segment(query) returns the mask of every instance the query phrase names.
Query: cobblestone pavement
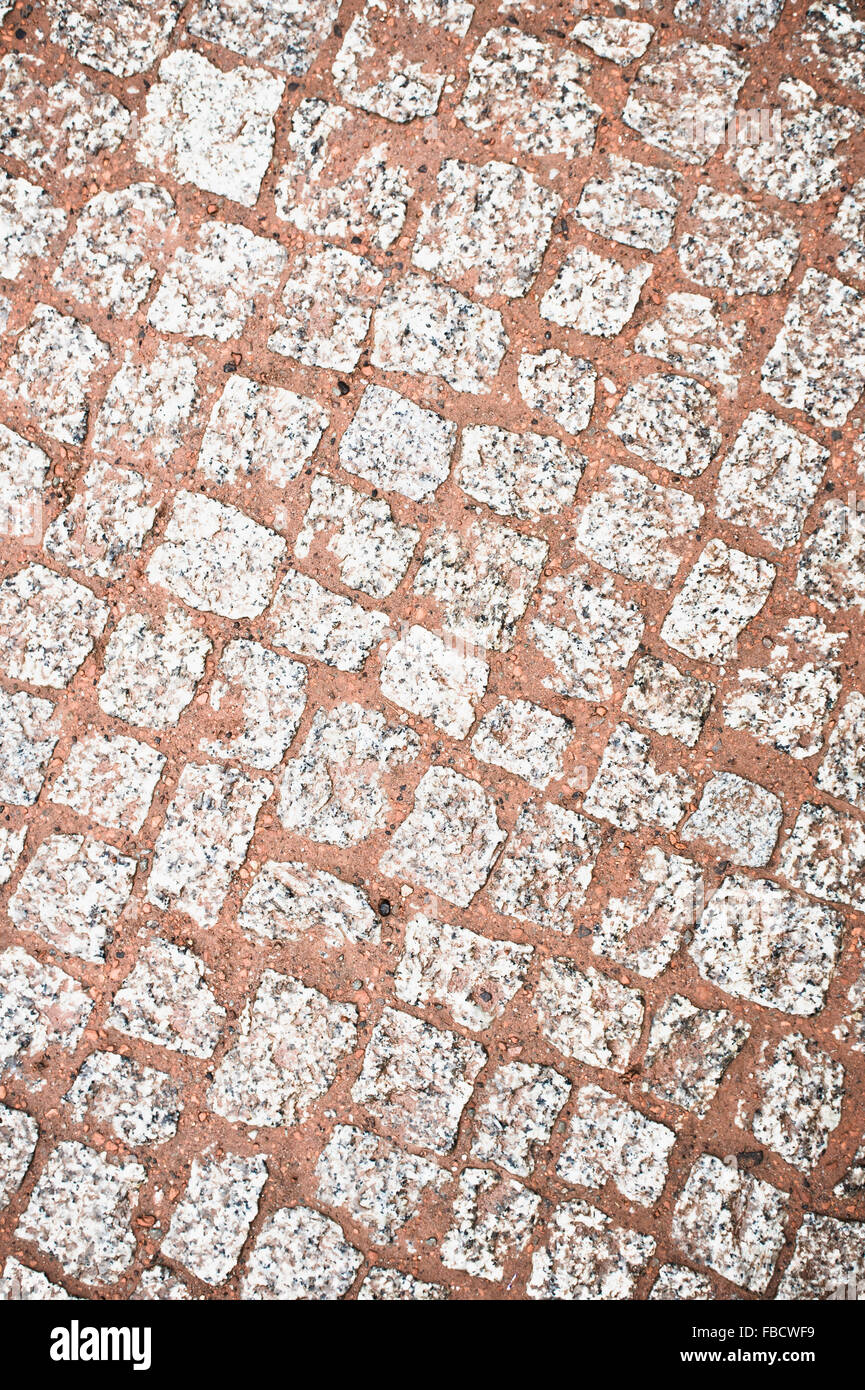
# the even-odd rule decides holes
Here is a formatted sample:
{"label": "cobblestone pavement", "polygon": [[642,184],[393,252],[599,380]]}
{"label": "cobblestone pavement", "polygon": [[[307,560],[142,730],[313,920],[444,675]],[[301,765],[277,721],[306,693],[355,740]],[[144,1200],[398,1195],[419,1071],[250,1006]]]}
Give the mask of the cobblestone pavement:
{"label": "cobblestone pavement", "polygon": [[865,674],[861,626],[865,600],[865,183],[865,22],[861,6],[777,0],[571,3],[555,0],[56,0],[43,6],[0,3],[0,515],[0,1298],[825,1299],[865,1272]]}

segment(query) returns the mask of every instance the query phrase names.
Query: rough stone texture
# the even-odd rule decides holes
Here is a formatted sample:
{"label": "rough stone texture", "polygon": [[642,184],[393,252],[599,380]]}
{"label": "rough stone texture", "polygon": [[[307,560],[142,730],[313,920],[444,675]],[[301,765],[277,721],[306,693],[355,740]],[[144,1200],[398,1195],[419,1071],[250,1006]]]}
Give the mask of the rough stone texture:
{"label": "rough stone texture", "polygon": [[740,178],[751,188],[796,203],[810,203],[841,182],[841,164],[847,152],[841,147],[851,135],[862,129],[862,118],[852,109],[821,99],[816,91],[803,80],[786,76],[777,86],[777,103],[760,111],[756,121],[747,119],[726,152],[725,159],[734,166]]}
{"label": "rough stone texture", "polygon": [[42,504],[42,491],[49,466],[48,456],[40,449],[3,424],[0,428],[0,523],[7,538],[33,538],[41,520]]}
{"label": "rough stone texture", "polygon": [[502,1281],[507,1263],[523,1250],[532,1232],[540,1204],[540,1197],[513,1180],[486,1169],[465,1168],[460,1177],[458,1195],[454,1204],[454,1222],[443,1240],[442,1261],[447,1268],[465,1271],[477,1277],[491,1281]]}
{"label": "rough stone texture", "polygon": [[406,275],[403,279],[386,286],[380,297],[373,321],[373,348],[370,359],[374,366],[385,371],[440,377],[456,391],[473,394],[488,393],[497,374],[508,343],[501,315],[497,310],[481,306],[451,288],[435,285],[419,275]]}
{"label": "rough stone texture", "polygon": [[21,1183],[27,1171],[38,1140],[38,1125],[27,1112],[2,1105],[0,1109],[0,1210],[8,1205]]}
{"label": "rough stone texture", "polygon": [[220,1034],[225,1011],[217,1002],[205,979],[205,968],[201,960],[191,952],[164,940],[153,939],[143,946],[133,967],[114,997],[107,1025],[128,1037],[137,1038],[195,1057],[206,1058],[212,1054]]}
{"label": "rough stone texture", "polygon": [[485,504],[500,515],[509,515],[526,520],[560,512],[573,501],[584,463],[581,455],[566,448],[553,438],[532,433],[520,435],[491,426],[478,426],[464,431],[461,457],[457,472],[457,482],[469,496]]}
{"label": "rough stone texture", "polygon": [[277,563],[285,551],[285,540],[233,507],[201,494],[182,491],[177,494],[172,515],[161,544],[153,553],[148,568],[148,577],[153,584],[164,586],[193,608],[231,618],[258,616],[267,605],[275,580]]}
{"label": "rough stone texture", "polygon": [[826,751],[815,780],[820,789],[850,802],[860,810],[865,810],[865,699],[859,691],[852,691],[844,703],[826,746]]}
{"label": "rough stone texture", "polygon": [[70,807],[85,821],[90,820],[114,829],[127,828],[134,833],[140,831],[147,817],[156,787],[165,764],[165,757],[148,744],[124,735],[105,737],[97,733],[92,733],[76,741],[50,790],[50,799],[57,804]]}
{"label": "rough stone texture", "polygon": [[489,671],[488,663],[477,657],[463,654],[455,645],[419,626],[412,626],[399,641],[390,646],[382,661],[380,680],[381,694],[401,708],[423,716],[457,740],[466,736],[475,718],[474,704],[485,692]]}
{"label": "rough stone texture", "polygon": [[67,685],[92,648],[95,639],[102,633],[107,617],[107,607],[89,589],[40,565],[33,565],[6,579],[0,586],[0,630],[3,634],[0,649],[0,668],[11,679],[61,689]]}
{"label": "rough stone texture", "polygon": [[797,588],[832,612],[850,607],[865,611],[865,529],[856,510],[848,508],[841,502],[830,502],[822,508],[818,526],[806,538],[799,561],[795,582]]}
{"label": "rough stone texture", "polygon": [[451,159],[443,163],[438,175],[436,201],[424,206],[412,256],[412,264],[439,279],[470,284],[477,295],[504,294],[514,299],[526,293],[539,269],[561,199],[516,166],[494,161],[480,167]]}
{"label": "rough stone texture", "polygon": [[418,738],[406,725],[387,723],[384,713],[365,709],[356,703],[336,706],[329,712],[318,709],[301,750],[288,762],[280,793],[279,816],[285,829],[302,833],[317,842],[345,846],[357,844],[383,825],[391,807],[389,779],[400,776],[400,769],[417,758]]}
{"label": "rough stone texture", "polygon": [[128,1267],[134,1258],[136,1243],[130,1224],[140,1188],[146,1177],[144,1166],[134,1161],[115,1162],[79,1142],[62,1142],[50,1154],[17,1227],[16,1235],[35,1244],[40,1250],[57,1260],[66,1274],[93,1284],[113,1283]]}
{"label": "rough stone texture", "polygon": [[[344,671],[360,671],[373,647],[379,643],[388,629],[388,615],[379,610],[367,609],[340,594],[335,594],[312,578],[295,570],[290,570],[276,593],[269,615],[273,644]],[[274,537],[274,548],[279,538]]]}
{"label": "rough stone texture", "polygon": [[156,465],[166,465],[182,444],[200,403],[198,384],[204,361],[199,353],[160,342],[150,358],[139,362],[132,353],[127,352],[121,367],[109,384],[95,426],[93,437],[94,452],[117,464],[119,451],[127,453],[131,461],[141,463],[150,457]]}
{"label": "rough stone texture", "polygon": [[681,838],[687,842],[698,838],[706,841],[716,849],[726,852],[734,862],[760,868],[769,862],[776,842],[783,813],[782,803],[772,792],[733,773],[718,773],[704,786],[698,807],[681,828]]}
{"label": "rough stone texture", "polygon": [[754,738],[798,759],[809,757],[822,747],[822,730],[841,689],[839,653],[844,647],[850,633],[829,630],[818,616],[792,617],[772,642],[770,655],[761,655],[759,666],[740,666],[736,678],[737,683],[724,702],[724,720],[730,728],[748,730]]}
{"label": "rough stone texture", "polygon": [[713,393],[692,378],[685,376],[651,374],[630,385],[609,420],[608,427],[631,453],[644,460],[687,478],[696,477],[705,470],[721,444],[720,420]]}
{"label": "rough stone texture", "polygon": [[808,1172],[825,1152],[830,1135],[840,1121],[845,1072],[842,1066],[800,1034],[789,1034],[775,1047],[765,1043],[760,1051],[756,1105],[740,1105],[738,1121],[746,1124],[756,1138],[801,1170]]}
{"label": "rough stone texture", "polygon": [[332,1001],[316,990],[305,987],[299,980],[269,971],[264,974],[257,993],[241,1018],[239,1040],[219,1066],[207,1097],[215,1112],[232,1121],[248,1125],[291,1126],[303,1120],[316,1100],[327,1091],[336,1074],[339,1059],[353,1044],[356,1037],[356,1008]]}
{"label": "rough stone texture", "polygon": [[700,1009],[684,996],[672,995],[656,1012],[653,1017],[643,1065],[644,1089],[668,1103],[702,1115],[709,1107],[728,1067],[738,1054],[750,1034],[749,1025],[736,1018],[726,1009]]}
{"label": "rough stone texture", "polygon": [[[92,578],[116,581],[124,576],[135,561],[156,519],[157,508],[153,503],[153,484],[137,471],[96,461],[84,475],[82,490],[73,497],[69,505],[47,528],[43,542],[45,551],[51,558]],[[99,432],[103,416],[96,425]],[[154,453],[159,448],[154,440]]]}
{"label": "rough stone texture", "polygon": [[709,542],[674,599],[661,630],[661,637],[675,650],[696,660],[723,662],[736,655],[736,640],[749,621],[759,613],[767,599],[775,578],[775,567],[765,560],[726,546],[722,540],[716,539]]}
{"label": "rough stone texture", "polygon": [[53,240],[63,229],[66,223],[66,214],[53,206],[50,198],[44,189],[25,180],[12,178],[4,172],[0,178],[0,271],[5,279],[15,279],[31,259],[44,256]]}
{"label": "rough stone texture", "polygon": [[500,767],[523,778],[535,787],[544,788],[552,778],[559,779],[563,774],[562,757],[571,741],[573,728],[570,722],[531,702],[503,700],[481,718],[471,744],[472,753],[481,762]]}
{"label": "rough stone texture", "polygon": [[240,1288],[241,1298],[248,1299],[329,1301],[342,1297],[351,1285],[363,1260],[363,1254],[347,1242],[340,1225],[311,1208],[297,1206],[279,1210],[265,1222],[254,1244]]}
{"label": "rough stone texture", "polygon": [[715,688],[711,682],[699,680],[682,672],[673,664],[654,657],[645,657],[638,660],[633,672],[633,680],[624,697],[621,711],[654,732],[672,737],[689,747],[696,744],[712,704]]}
{"label": "rough stone texture", "polygon": [[737,1301],[848,1298],[865,1276],[862,1058],[865,1053],[865,725],[861,617],[865,610],[865,19],[851,0],[490,0],[52,0],[48,7],[0,0],[0,1202],[0,1301]]}
{"label": "rough stone texture", "polygon": [[797,1235],[793,1256],[780,1282],[776,1297],[781,1300],[820,1300],[830,1297],[850,1297],[848,1289],[855,1289],[865,1270],[865,1249],[862,1222],[843,1222],[831,1217],[806,1212]]}
{"label": "rough stone texture", "polygon": [[797,541],[823,476],[829,453],[810,438],[764,411],[756,411],[746,417],[732,447],[723,460],[719,471],[715,499],[715,511],[719,517],[756,530],[778,550],[783,550]]}
{"label": "rough stone texture", "polygon": [[[362,127],[355,114],[340,106],[315,97],[302,100],[293,114],[288,142],[290,154],[274,191],[277,214],[301,230],[332,241],[368,236],[372,245],[386,250],[401,232],[411,191],[404,168],[390,159],[388,145],[383,142],[368,148],[355,163],[345,157],[343,142]],[[326,0],[328,7],[336,8],[332,0]]]}
{"label": "rough stone texture", "polygon": [[415,594],[433,599],[444,627],[480,655],[488,649],[511,650],[515,632],[539,580],[548,547],[543,540],[479,518],[459,533],[440,526],[428,537],[413,584]]}
{"label": "rough stone texture", "polygon": [[483,1100],[475,1121],[475,1136],[472,1146],[472,1156],[481,1162],[492,1162],[518,1176],[529,1176],[534,1168],[536,1146],[548,1142],[558,1115],[572,1090],[569,1081],[553,1068],[512,1061],[500,1067],[484,1086]]}
{"label": "rough stone texture", "polygon": [[600,236],[634,248],[656,252],[661,251],[670,241],[679,204],[676,192],[681,178],[676,172],[638,164],[610,154],[607,177],[591,179],[584,185],[576,214],[581,225]]}
{"label": "rough stone texture", "polygon": [[351,1091],[353,1099],[370,1113],[386,1131],[396,1139],[443,1155],[453,1148],[461,1113],[473,1091],[473,1083],[487,1056],[480,1044],[462,1038],[452,1031],[439,1029],[400,1011],[386,1008],[375,1028],[365,1052],[361,1072]]}
{"label": "rough stone texture", "polygon": [[237,736],[227,741],[203,739],[199,745],[202,752],[219,759],[238,759],[257,769],[268,770],[278,765],[296,732],[306,704],[307,671],[303,665],[255,643],[240,639],[230,643],[223,649],[210,691],[210,708],[240,727]]}
{"label": "rough stone texture", "polygon": [[714,1297],[711,1281],[705,1276],[683,1266],[664,1264],[658,1272],[658,1276],[648,1296],[650,1301],[711,1301]]}
{"label": "rough stone texture", "polygon": [[857,818],[827,805],[819,805],[805,802],[790,833],[783,845],[779,871],[790,882],[819,898],[850,905],[861,911],[865,905],[865,828]]}
{"label": "rough stone texture", "polygon": [[463,0],[386,0],[368,0],[363,9],[352,20],[333,65],[333,77],[340,95],[351,104],[401,124],[417,117],[435,114],[448,73],[442,70],[448,49],[436,43],[437,30],[443,31],[442,38],[462,38],[470,24],[474,7]]}
{"label": "rough stone texture", "polygon": [[589,501],[577,511],[576,547],[601,565],[631,580],[647,584],[666,592],[678,572],[683,549],[698,529],[704,509],[685,492],[652,484],[634,470],[613,464],[603,481],[599,482]]}
{"label": "rough stone texture", "polygon": [[0,690],[0,800],[15,806],[30,806],[36,801],[46,776],[46,768],[58,739],[62,720],[56,715],[54,704],[23,691],[11,693]]}
{"label": "rough stone texture", "polygon": [[588,156],[593,148],[600,109],[590,100],[583,85],[591,66],[582,56],[513,29],[490,29],[473,53],[469,68],[469,80],[457,113],[470,129],[480,134],[495,126],[515,152],[541,158],[545,155]]}
{"label": "rough stone texture", "polygon": [[456,439],[456,430],[453,424],[434,413],[423,409],[389,388],[375,385],[365,389],[359,406],[340,443],[339,462],[349,471],[388,491],[394,491],[417,501],[433,493],[448,476],[451,456]]}
{"label": "rough stone texture", "polygon": [[432,1000],[445,1007],[456,1023],[474,1032],[483,1031],[503,1013],[509,1002],[521,987],[532,955],[532,948],[503,941],[494,941],[463,928],[453,926],[419,915],[407,924],[404,951],[395,973],[395,993],[407,1004],[421,1009]]}
{"label": "rough stone texture", "polygon": [[569,959],[563,957],[549,960],[542,966],[539,984],[534,997],[534,1006],[542,1032],[562,1054],[594,1066],[624,1072],[639,1036],[644,1010],[643,1000],[639,992],[590,967],[585,971],[578,970]]}
{"label": "rough stone texture", "polygon": [[54,1283],[43,1274],[21,1263],[11,1256],[6,1262],[0,1278],[0,1298],[4,1301],[75,1301],[74,1297],[66,1292],[62,1285]]}
{"label": "rough stone texture", "polygon": [[669,855],[653,845],[645,850],[637,866],[634,880],[627,882],[625,896],[610,898],[594,934],[592,948],[595,953],[625,966],[648,978],[655,978],[665,970],[682,945],[685,932],[693,925],[702,897],[702,880],[698,865],[678,855]]}
{"label": "rough stone texture", "polygon": [[0,1069],[11,1067],[17,1069],[25,1055],[37,1056],[51,1046],[72,1052],[77,1045],[92,1009],[92,1001],[73,977],[55,966],[42,964],[18,946],[11,946],[0,954],[0,983],[3,989],[4,1007],[0,1023]]}
{"label": "rough stone texture", "polygon": [[265,386],[238,373],[231,377],[213,411],[201,445],[199,468],[203,476],[213,483],[223,485],[235,482],[239,474],[254,478],[262,473],[264,482],[280,489],[295,477],[314,452],[328,421],[327,414],[312,401],[282,388]]}
{"label": "rough stone texture", "polygon": [[584,44],[599,56],[624,66],[644,53],[654,33],[654,26],[611,17],[580,19],[570,36]]}
{"label": "rough stone texture", "polygon": [[182,49],[163,60],[159,68],[159,80],[148,90],[146,114],[140,124],[137,150],[140,163],[172,175],[180,183],[192,183],[209,193],[220,194],[249,207],[254,205],[272,153],[275,127],[273,117],[283,92],[283,81],[259,70],[239,66],[225,73],[192,49]]}
{"label": "rough stone texture", "polygon": [[181,7],[179,0],[148,0],[140,6],[128,0],[109,0],[105,5],[89,0],[62,0],[55,8],[51,33],[52,41],[67,47],[80,62],[123,78],[150,68],[166,46]]}
{"label": "rough stone texture", "polygon": [[630,320],[636,308],[643,286],[651,274],[651,265],[639,261],[627,269],[620,261],[602,256],[585,247],[577,247],[563,262],[554,282],[541,301],[540,315],[552,322],[593,336],[609,338],[617,336]]}
{"label": "rough stone texture", "polygon": [[596,371],[587,359],[570,357],[558,349],[549,349],[539,354],[522,353],[518,370],[518,386],[521,395],[530,409],[548,417],[571,434],[579,433],[589,425],[595,399]]}
{"label": "rough stone texture", "polygon": [[315,366],[350,372],[356,366],[382,282],[382,276],[369,260],[333,246],[324,246],[321,251],[301,254],[293,264],[281,296],[281,309],[276,319],[276,331],[271,334],[267,345],[274,351],[308,366]]}
{"label": "rough stone texture", "polygon": [[637,335],[634,345],[637,352],[664,361],[677,370],[720,385],[725,395],[732,397],[738,393],[738,370],[746,334],[746,320],[723,321],[712,298],[703,295],[677,292],[669,295],[659,314],[645,323]]}
{"label": "rough stone texture", "polygon": [[673,1239],[686,1256],[756,1293],[764,1293],[785,1238],[785,1212],[787,1194],[748,1173],[741,1173],[718,1158],[705,1154],[698,1159],[676,1204],[673,1220]]}
{"label": "rough stone texture", "polygon": [[95,1052],[88,1056],[65,1098],[75,1119],[81,1122],[86,1117],[106,1127],[116,1139],[131,1146],[164,1142],[175,1135],[182,1107],[176,1086],[169,1075],[151,1067],[141,1065],[113,1052]]}
{"label": "rough stone texture", "polygon": [[837,216],[830,229],[831,233],[842,240],[842,248],[835,261],[841,274],[861,281],[865,275],[865,183],[860,179],[846,195],[839,206]]}
{"label": "rough stone texture", "polygon": [[173,908],[187,913],[201,926],[214,926],[234,872],[242,865],[259,809],[272,791],[272,784],[265,779],[253,779],[236,770],[212,764],[189,764],[184,768],[155,845],[153,863],[147,887],[148,901],[164,909]]}
{"label": "rough stone texture", "polygon": [[582,903],[590,883],[601,840],[598,827],[580,814],[549,802],[530,800],[524,805],[496,869],[490,892],[495,908],[503,914],[566,934],[574,931],[574,913]]}
{"label": "rough stone texture", "polygon": [[[416,527],[397,525],[387,500],[377,497],[369,497],[349,485],[339,484],[322,474],[312,480],[310,504],[295,544],[294,555],[305,561],[313,550],[315,557],[313,562],[321,572],[332,568],[342,583],[377,599],[385,599],[398,587],[407,569],[420,536]],[[330,536],[326,546],[316,538],[323,532]],[[338,567],[330,559],[331,554],[340,562]]]}
{"label": "rough stone texture", "polygon": [[189,249],[180,245],[168,266],[148,312],[148,322],[159,331],[213,339],[222,342],[240,335],[261,300],[273,294],[287,260],[285,251],[274,240],[254,235],[245,226],[220,222],[204,222]]}
{"label": "rough stone texture", "polygon": [[8,904],[7,910],[11,920],[21,931],[34,933],[63,952],[89,961],[102,961],[105,942],[128,901],[137,865],[134,859],[120,854],[110,845],[78,835],[54,835],[43,841],[29,862]]}
{"label": "rough stone texture", "polygon": [[586,566],[579,566],[569,572],[552,577],[546,585],[537,609],[538,616],[530,623],[528,637],[547,662],[542,680],[543,685],[560,695],[587,700],[608,699],[613,694],[613,676],[627,667],[639,644],[645,622],[639,607],[618,590],[608,575],[597,581]]}
{"label": "rough stone texture", "polygon": [[0,400],[8,407],[21,406],[48,436],[64,444],[81,445],[86,437],[89,415],[87,388],[92,376],[109,361],[109,349],[87,324],[46,304],[37,304],[27,327],[17,340],[17,345],[0,380]]}
{"label": "rough stone texture", "polygon": [[777,22],[783,6],[783,0],[678,0],[674,12],[676,18],[689,25],[703,24],[738,39],[763,40],[769,37]]}
{"label": "rough stone texture", "polygon": [[850,1010],[832,1033],[837,1040],[848,1041],[853,1049],[860,1052],[865,1051],[865,960],[860,947],[856,959],[857,974],[846,995],[844,1006]]}
{"label": "rough stone texture", "polygon": [[94,303],[112,314],[125,317],[134,313],[144,300],[156,274],[156,268],[151,262],[158,258],[163,241],[176,232],[175,203],[166,190],[153,183],[142,182],[116,192],[98,194],[82,209],[53,279],[56,288],[84,304]]}
{"label": "rough stone texture", "polygon": [[0,831],[0,887],[8,882],[21,855],[27,835],[27,826],[24,825],[17,829],[10,829],[3,827]]}
{"label": "rough stone texture", "polygon": [[413,809],[395,833],[379,867],[388,877],[406,877],[458,906],[467,906],[488,877],[494,857],[505,836],[497,821],[493,803],[480,784],[446,767],[433,766],[424,775],[416,790]]}
{"label": "rough stone texture", "polygon": [[42,59],[21,53],[7,53],[0,62],[3,84],[0,90],[0,138],[9,156],[20,160],[38,175],[53,173],[66,180],[81,178],[97,157],[114,154],[130,129],[131,117],[127,108],[113,95],[103,90],[85,73],[75,70],[52,81],[44,71]]}
{"label": "rough stone texture", "polygon": [[605,750],[597,774],[586,795],[584,805],[588,813],[610,821],[625,830],[634,831],[641,824],[655,825],[671,829],[678,824],[693,793],[693,781],[682,768],[669,772],[660,772],[652,760],[650,739],[623,722],[613,732]]}
{"label": "rough stone texture", "polygon": [[98,684],[98,704],[104,712],[130,724],[161,731],[173,726],[192,699],[205,669],[205,661],[212,644],[184,610],[169,605],[162,616],[154,620],[144,613],[131,613],[118,622],[105,646],[102,672]]}
{"label": "rough stone texture", "polygon": [[735,194],[721,194],[704,185],[698,189],[689,211],[692,229],[683,237],[678,247],[679,260],[686,275],[699,284],[737,294],[755,293],[769,295],[781,290],[798,257],[799,241],[795,225],[777,213],[767,213]]}
{"label": "rough stone texture", "polygon": [[338,10],[335,0],[312,0],[301,7],[274,7],[266,0],[198,0],[187,20],[190,33],[248,58],[285,71],[300,77],[308,68],[330,32]]}
{"label": "rough stone texture", "polygon": [[325,871],[308,870],[304,865],[268,861],[256,876],[238,914],[238,925],[251,936],[278,941],[298,939],[305,933],[313,933],[328,947],[333,948],[348,943],[368,940],[376,944],[380,938],[380,927],[365,894],[354,886]]}
{"label": "rough stone texture", "polygon": [[337,1125],[316,1166],[317,1196],[322,1203],[338,1209],[367,1230],[375,1244],[390,1245],[401,1227],[415,1216],[428,1188],[439,1189],[447,1182],[447,1173],[430,1160],[409,1154],[387,1141],[353,1127]]}
{"label": "rough stone texture", "polygon": [[810,1016],[822,1009],[840,945],[842,919],[837,913],[767,879],[753,879],[737,874],[726,879],[709,901],[696,927],[694,940],[689,949],[701,975],[729,993],[793,1015]]}
{"label": "rough stone texture", "polygon": [[645,1267],[655,1247],[654,1238],[617,1225],[607,1214],[582,1201],[560,1204],[554,1212],[547,1240],[543,1248],[532,1256],[532,1272],[527,1288],[528,1297],[541,1300],[627,1300],[633,1296],[635,1282]]}
{"label": "rough stone texture", "polygon": [[448,1289],[444,1285],[426,1282],[394,1269],[381,1267],[373,1267],[363,1281],[357,1295],[358,1301],[445,1301],[450,1297]]}
{"label": "rough stone texture", "polygon": [[813,420],[824,425],[842,425],[861,394],[862,373],[865,368],[865,299],[853,288],[810,267],[789,305],[775,343],[763,365],[762,376],[763,389],[784,407],[802,410]]}
{"label": "rough stone texture", "polygon": [[611,1181],[626,1199],[644,1206],[653,1206],[663,1190],[667,1174],[667,1158],[677,1135],[668,1127],[646,1118],[641,1112],[594,1085],[588,1085],[578,1092],[569,1124],[567,1136],[556,1166],[557,1173],[564,1181],[592,1189],[599,1189]]}
{"label": "rough stone texture", "polygon": [[676,156],[688,164],[701,164],[715,152],[724,137],[725,123],[733,113],[738,93],[748,73],[748,66],[739,60],[733,51],[718,44],[683,39],[655,51],[655,56],[641,66],[629,91],[622,119],[649,144]]}
{"label": "rough stone texture", "polygon": [[213,1157],[193,1160],[187,1191],[174,1211],[168,1233],[162,1244],[162,1253],[187,1267],[199,1278],[211,1285],[221,1285],[234,1266],[258,1207],[258,1198],[267,1178],[267,1165],[261,1156],[247,1158],[227,1153],[223,1158]]}

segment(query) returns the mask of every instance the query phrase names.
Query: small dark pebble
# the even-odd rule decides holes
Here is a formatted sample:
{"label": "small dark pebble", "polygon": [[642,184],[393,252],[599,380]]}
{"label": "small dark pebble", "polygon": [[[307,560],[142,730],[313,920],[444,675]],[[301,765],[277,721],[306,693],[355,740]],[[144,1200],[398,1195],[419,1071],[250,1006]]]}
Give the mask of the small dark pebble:
{"label": "small dark pebble", "polygon": [[763,1152],[758,1150],[747,1150],[740,1152],[737,1156],[737,1162],[740,1167],[755,1167],[763,1163],[764,1156]]}
{"label": "small dark pebble", "polygon": [[391,912],[391,905],[390,901],[386,899],[383,899],[379,902],[377,910],[379,915],[383,917],[389,916]]}

